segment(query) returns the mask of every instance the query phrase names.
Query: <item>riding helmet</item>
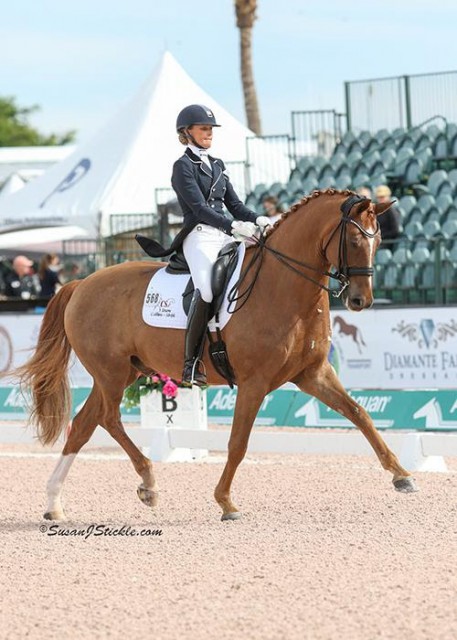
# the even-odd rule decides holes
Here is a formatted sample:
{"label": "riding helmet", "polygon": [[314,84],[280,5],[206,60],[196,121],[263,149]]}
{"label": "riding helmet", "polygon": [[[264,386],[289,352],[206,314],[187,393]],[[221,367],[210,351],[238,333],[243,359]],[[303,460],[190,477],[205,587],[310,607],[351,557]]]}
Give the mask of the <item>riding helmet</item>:
{"label": "riding helmet", "polygon": [[215,117],[211,109],[203,105],[196,104],[192,104],[181,110],[177,117],[176,128],[178,132],[183,129],[189,128],[193,125],[210,125],[214,127],[222,126],[216,123]]}

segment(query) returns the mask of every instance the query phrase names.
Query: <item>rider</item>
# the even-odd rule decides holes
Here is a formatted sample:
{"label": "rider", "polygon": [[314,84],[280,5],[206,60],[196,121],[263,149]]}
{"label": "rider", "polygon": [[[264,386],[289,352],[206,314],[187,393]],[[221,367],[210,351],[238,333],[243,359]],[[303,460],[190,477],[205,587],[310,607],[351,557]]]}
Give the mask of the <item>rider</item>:
{"label": "rider", "polygon": [[[188,232],[183,242],[183,252],[190,269],[195,288],[189,311],[185,339],[184,369],[181,380],[185,384],[206,385],[206,375],[198,368],[208,320],[210,304],[212,300],[211,277],[212,267],[222,247],[234,240],[243,241],[254,236],[259,226],[262,232],[270,223],[269,217],[258,215],[243,204],[235,192],[222,161],[209,155],[207,150],[211,147],[213,127],[219,127],[212,111],[204,105],[192,104],[181,110],[177,118],[176,127],[180,142],[187,147],[183,155],[173,164],[172,183],[184,216],[184,227]],[[223,204],[232,216],[227,216]]]}

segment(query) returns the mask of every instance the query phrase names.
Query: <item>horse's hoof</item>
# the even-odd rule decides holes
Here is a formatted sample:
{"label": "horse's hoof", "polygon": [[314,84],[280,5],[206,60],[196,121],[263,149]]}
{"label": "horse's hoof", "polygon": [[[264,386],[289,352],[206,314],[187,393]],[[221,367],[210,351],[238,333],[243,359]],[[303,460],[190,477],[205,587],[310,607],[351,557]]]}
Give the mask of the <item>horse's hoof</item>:
{"label": "horse's hoof", "polygon": [[419,491],[419,489],[416,484],[412,477],[404,477],[393,481],[394,486],[397,491],[405,493],[411,493]]}
{"label": "horse's hoof", "polygon": [[230,521],[237,520],[241,519],[242,515],[241,512],[237,511],[235,512],[227,513],[222,515],[221,517],[221,521]]}
{"label": "horse's hoof", "polygon": [[158,502],[158,492],[147,489],[140,485],[137,490],[137,494],[139,498],[146,506],[151,507],[155,507]]}
{"label": "horse's hoof", "polygon": [[53,511],[51,512],[45,512],[43,516],[44,519],[48,520],[65,521],[66,519],[65,515],[63,512]]}

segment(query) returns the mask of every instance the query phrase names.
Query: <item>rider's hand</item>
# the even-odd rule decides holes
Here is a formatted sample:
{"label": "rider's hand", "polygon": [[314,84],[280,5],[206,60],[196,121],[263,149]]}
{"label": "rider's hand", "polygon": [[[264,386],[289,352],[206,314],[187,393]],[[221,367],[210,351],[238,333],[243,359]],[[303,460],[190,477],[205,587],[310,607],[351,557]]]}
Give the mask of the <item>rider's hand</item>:
{"label": "rider's hand", "polygon": [[234,220],[231,225],[232,229],[232,236],[238,241],[244,241],[255,236],[257,228],[256,224],[250,222],[238,220]]}
{"label": "rider's hand", "polygon": [[266,216],[260,216],[256,218],[256,224],[260,229],[262,233],[263,234],[272,224],[270,218]]}

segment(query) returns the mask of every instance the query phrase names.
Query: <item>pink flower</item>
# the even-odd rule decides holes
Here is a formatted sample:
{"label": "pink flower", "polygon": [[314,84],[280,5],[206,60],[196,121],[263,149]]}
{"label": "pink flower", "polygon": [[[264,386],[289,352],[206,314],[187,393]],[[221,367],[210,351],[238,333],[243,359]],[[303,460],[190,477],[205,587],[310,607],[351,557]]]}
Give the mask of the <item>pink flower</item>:
{"label": "pink flower", "polygon": [[168,377],[170,376],[160,373],[158,374],[161,381],[166,382],[171,379]]}
{"label": "pink flower", "polygon": [[169,378],[163,387],[162,392],[166,397],[172,398],[176,397],[178,390],[178,389],[177,385],[171,380]]}
{"label": "pink flower", "polygon": [[159,377],[155,375],[151,377],[151,381],[153,384],[157,384],[159,381]]}

